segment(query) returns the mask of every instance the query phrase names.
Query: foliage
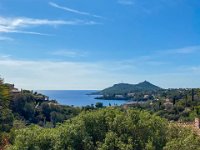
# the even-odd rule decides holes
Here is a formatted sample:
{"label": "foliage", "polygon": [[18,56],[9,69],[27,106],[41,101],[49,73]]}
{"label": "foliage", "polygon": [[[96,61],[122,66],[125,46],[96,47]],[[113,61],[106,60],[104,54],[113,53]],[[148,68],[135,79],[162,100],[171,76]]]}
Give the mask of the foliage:
{"label": "foliage", "polygon": [[165,147],[164,146],[164,150],[200,150],[200,136],[195,133],[194,132],[196,131],[192,131],[192,129],[188,127],[183,127],[179,125],[175,124],[171,124],[169,127],[168,133],[167,136],[168,141]]}
{"label": "foliage", "polygon": [[[200,98],[198,95],[198,93],[199,89],[167,89],[169,90],[165,90],[157,92],[156,96],[156,100],[148,101],[145,103],[139,103],[134,105],[134,103],[131,107],[143,109],[147,110],[171,121],[171,120],[176,121],[189,122],[194,121],[195,117],[200,117]],[[169,102],[165,101],[168,100],[169,100]]]}
{"label": "foliage", "polygon": [[97,149],[102,150],[129,150],[136,149],[134,150],[154,148],[158,150],[163,148],[166,142],[166,137],[167,125],[166,121],[154,115],[149,114],[148,112],[135,110],[121,111],[123,110],[112,108],[108,108],[90,112],[83,112],[75,118],[69,120],[53,129],[42,128],[35,126],[31,126],[27,128],[19,130],[16,130],[16,136],[13,145],[8,148],[12,150],[39,149],[49,149],[62,150],[66,149],[77,150],[75,149],[84,150],[93,150]]}
{"label": "foliage", "polygon": [[103,103],[99,102],[98,101],[95,105],[96,108],[102,108],[103,107]]}
{"label": "foliage", "polygon": [[[15,135],[13,130],[14,130],[24,125],[24,126],[32,124],[32,123],[37,124],[44,127],[55,127],[56,123],[60,123],[79,114],[81,110],[82,109],[74,107],[68,106],[64,106],[60,105],[55,101],[51,101],[47,100],[45,95],[40,94],[36,92],[25,90],[19,93],[13,93],[12,90],[14,89],[14,85],[9,84],[5,84],[1,78],[0,79],[0,149],[1,149],[6,145],[7,145],[9,141],[13,141],[14,140],[7,135],[10,131],[10,135],[14,136]],[[12,130],[10,129],[13,128]]]}
{"label": "foliage", "polygon": [[2,79],[0,79],[0,145],[2,145],[3,141],[4,139],[5,141],[5,135],[6,133],[4,132],[8,132],[11,128],[13,123],[13,118],[14,120],[12,112],[9,108],[10,102],[10,92],[8,87],[4,84]]}
{"label": "foliage", "polygon": [[[170,123],[169,127],[166,120],[159,117],[160,116],[169,120],[182,121],[193,121],[195,117],[200,117],[200,89],[194,89],[190,90],[186,89],[172,89],[147,92],[150,96],[148,97],[153,101],[148,101],[145,103],[137,103],[132,106],[140,109],[131,109],[125,110],[118,107],[114,107],[104,108],[102,103],[97,103],[93,105],[80,108],[59,105],[56,101],[48,101],[46,96],[36,92],[24,90],[20,93],[16,95],[11,94],[11,90],[8,85],[4,83],[2,79],[0,79],[0,149],[5,149],[6,145],[8,150],[44,150],[48,149],[55,150],[63,150],[67,149],[72,150],[143,150],[177,150],[200,149],[200,138],[195,131],[185,127]],[[140,92],[134,95],[138,100],[144,97],[145,92]],[[169,98],[170,107],[166,107],[166,98]],[[150,84],[147,81],[138,86],[145,86]],[[146,111],[147,109],[150,113]]]}
{"label": "foliage", "polygon": [[63,106],[53,101],[45,100],[45,96],[40,94],[31,92],[30,91],[26,91],[14,97],[11,102],[11,108],[17,119],[26,120],[27,123],[30,124],[32,123],[42,125],[40,126],[45,126],[46,123],[51,122],[54,127],[56,123],[61,122],[70,118],[76,115],[81,111],[80,108],[73,107],[69,106]]}

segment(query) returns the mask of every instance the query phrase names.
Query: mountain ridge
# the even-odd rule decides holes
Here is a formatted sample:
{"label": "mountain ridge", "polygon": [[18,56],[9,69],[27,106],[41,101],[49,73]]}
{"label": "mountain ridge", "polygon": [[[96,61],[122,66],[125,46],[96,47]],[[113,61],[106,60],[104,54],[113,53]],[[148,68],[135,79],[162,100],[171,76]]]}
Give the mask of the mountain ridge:
{"label": "mountain ridge", "polygon": [[149,92],[161,90],[162,88],[155,85],[145,80],[146,81],[141,82],[137,84],[121,83],[115,84],[112,86],[104,89],[98,92],[98,94],[106,95],[119,94],[125,94],[135,92]]}

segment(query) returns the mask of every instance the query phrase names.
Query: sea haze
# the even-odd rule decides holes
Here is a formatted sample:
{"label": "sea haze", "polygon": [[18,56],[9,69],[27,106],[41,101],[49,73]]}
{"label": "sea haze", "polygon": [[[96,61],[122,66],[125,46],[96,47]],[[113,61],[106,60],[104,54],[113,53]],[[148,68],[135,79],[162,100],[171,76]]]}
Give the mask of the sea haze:
{"label": "sea haze", "polygon": [[94,98],[98,96],[96,95],[86,95],[97,91],[93,90],[37,90],[37,92],[43,94],[47,96],[49,96],[50,99],[57,100],[57,102],[63,105],[65,105],[84,106],[94,104],[94,105],[98,102],[102,102],[104,106],[108,106],[109,104],[114,105],[120,105],[125,103],[125,101],[123,100],[98,100]]}

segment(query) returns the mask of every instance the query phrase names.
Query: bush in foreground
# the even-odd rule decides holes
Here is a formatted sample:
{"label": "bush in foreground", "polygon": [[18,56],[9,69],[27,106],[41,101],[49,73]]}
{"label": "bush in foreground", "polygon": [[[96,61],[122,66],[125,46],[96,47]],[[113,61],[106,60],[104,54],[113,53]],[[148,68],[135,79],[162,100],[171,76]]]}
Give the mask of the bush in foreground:
{"label": "bush in foreground", "polygon": [[13,143],[8,149],[13,150],[41,150],[45,149],[58,150],[63,150],[67,149],[74,150],[96,150],[94,149],[103,150],[131,150],[154,149],[158,150],[163,149],[166,143],[167,122],[159,117],[152,115],[145,111],[133,110],[123,111],[119,109],[111,108],[107,108],[99,110],[90,112],[84,112],[72,119],[67,121],[53,129],[42,128],[37,126],[30,126],[30,127],[15,131],[15,135]]}

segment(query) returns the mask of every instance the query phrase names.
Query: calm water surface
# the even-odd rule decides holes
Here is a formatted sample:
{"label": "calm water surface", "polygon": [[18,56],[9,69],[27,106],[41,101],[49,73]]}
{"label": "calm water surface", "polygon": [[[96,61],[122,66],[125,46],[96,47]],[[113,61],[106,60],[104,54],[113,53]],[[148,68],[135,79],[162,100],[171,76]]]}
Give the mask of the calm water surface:
{"label": "calm water surface", "polygon": [[66,105],[83,106],[94,104],[98,103],[96,102],[101,102],[105,105],[103,106],[108,106],[109,104],[113,105],[117,104],[118,105],[124,104],[126,102],[123,100],[101,100],[93,99],[98,96],[92,95],[86,95],[93,92],[96,92],[93,90],[39,90],[41,91],[36,91],[50,97],[48,98],[53,99],[54,99],[58,101],[61,104]]}

